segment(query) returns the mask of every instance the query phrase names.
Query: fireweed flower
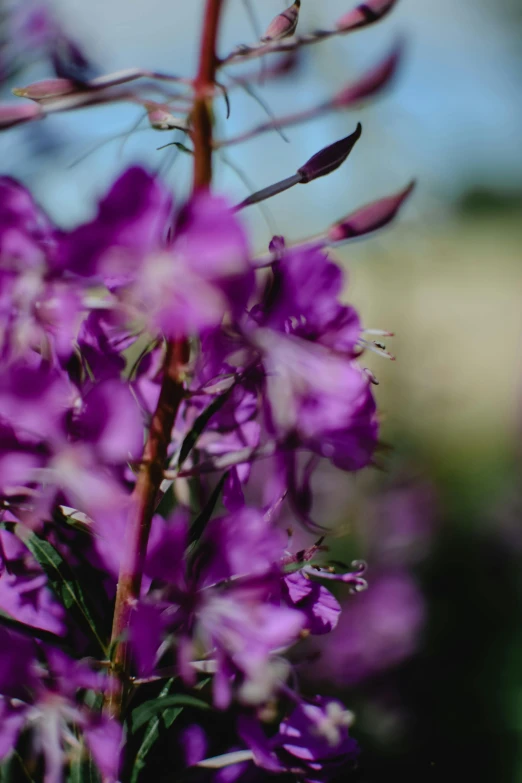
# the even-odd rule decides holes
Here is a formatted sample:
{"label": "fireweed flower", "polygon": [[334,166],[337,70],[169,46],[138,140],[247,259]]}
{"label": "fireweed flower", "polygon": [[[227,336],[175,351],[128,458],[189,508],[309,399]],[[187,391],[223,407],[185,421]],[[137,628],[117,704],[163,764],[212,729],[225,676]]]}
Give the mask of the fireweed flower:
{"label": "fireweed flower", "polygon": [[[104,675],[89,670],[87,666],[71,659],[57,650],[43,648],[38,651],[32,641],[0,629],[1,648],[0,659],[0,758],[4,758],[16,744],[17,737],[22,730],[29,730],[35,752],[44,757],[45,781],[60,783],[63,779],[63,753],[76,753],[79,759],[84,751],[76,733],[80,729],[99,769],[107,781],[117,781],[122,736],[120,726],[93,711],[77,700],[78,691],[102,692],[105,686]],[[44,658],[45,668],[39,661]]]}
{"label": "fireweed flower", "polygon": [[345,710],[340,702],[319,697],[312,701],[299,700],[288,716],[281,722],[278,733],[269,739],[265,734],[260,724],[248,717],[241,719],[239,727],[240,735],[252,751],[254,762],[259,766],[271,772],[289,772],[310,783],[328,781],[342,770],[346,772],[348,767],[354,764],[359,752],[358,746],[354,739],[349,736],[348,730],[353,721],[353,714]]}
{"label": "fireweed flower", "polygon": [[[212,151],[235,140],[213,140],[210,104],[249,80],[217,79],[217,69],[277,51],[295,50],[379,20],[395,3],[376,0],[359,6],[330,29],[297,36],[299,1],[271,22],[261,41],[223,56],[204,50],[197,80],[139,69],[99,76],[87,57],[50,16],[30,15],[20,27],[42,47],[54,70],[50,77],[14,92],[29,103],[0,106],[0,127],[7,128],[58,111],[124,99],[145,111],[153,129],[183,128],[195,162],[195,188],[185,199],[139,165],[130,167],[115,180],[89,220],[67,231],[53,223],[22,184],[8,177],[0,178],[0,759],[28,759],[48,783],[81,777],[90,754],[104,782],[138,780],[163,726],[177,742],[192,736],[186,764],[216,769],[224,781],[237,753],[260,773],[288,773],[311,783],[327,781],[352,768],[358,749],[349,732],[352,716],[338,701],[298,696],[299,655],[289,651],[306,636],[344,635],[340,601],[328,588],[356,593],[367,587],[361,562],[343,571],[331,563],[324,540],[295,552],[284,529],[282,508],[313,530],[326,520],[315,519],[313,477],[325,460],[341,472],[355,472],[372,463],[379,429],[371,376],[361,364],[369,343],[358,313],[342,299],[343,275],[328,253],[331,246],[385,226],[402,206],[412,187],[373,203],[292,247],[275,235],[265,256],[255,258],[240,211],[286,190],[335,172],[351,155],[363,127],[315,152],[295,173],[233,205],[210,188]],[[399,640],[420,620],[414,592],[398,571],[393,578],[380,574],[372,591],[353,599],[348,612],[360,612],[361,633],[348,630],[339,651],[357,648],[356,663],[373,671],[372,635],[380,610],[371,603],[379,592],[389,601],[390,625],[383,645],[393,661],[405,654]],[[398,49],[388,59],[329,101],[283,120],[287,126],[328,111],[344,110],[384,89],[396,71]],[[197,723],[197,709],[219,710],[236,729],[229,761],[202,758],[220,739],[205,736]],[[207,0],[205,46],[214,47],[221,2]],[[257,497],[252,475],[263,458],[268,469]],[[258,128],[263,133],[277,127],[275,120]],[[286,68],[263,70],[271,79]]]}

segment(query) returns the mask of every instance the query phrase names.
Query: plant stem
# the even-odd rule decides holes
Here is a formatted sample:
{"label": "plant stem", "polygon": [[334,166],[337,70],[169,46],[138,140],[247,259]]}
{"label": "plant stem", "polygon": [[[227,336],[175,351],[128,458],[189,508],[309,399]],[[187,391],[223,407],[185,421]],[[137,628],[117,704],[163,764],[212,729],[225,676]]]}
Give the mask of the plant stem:
{"label": "plant stem", "polygon": [[[183,379],[184,369],[189,357],[189,345],[187,337],[169,341],[166,354],[162,386],[157,407],[153,417],[133,496],[132,513],[128,521],[118,583],[111,640],[114,651],[111,668],[113,675],[106,703],[109,714],[114,717],[119,716],[124,706],[129,674],[130,662],[127,637],[133,608],[139,599],[151,524],[175,418],[184,396]],[[194,84],[195,92],[192,116],[194,151],[194,190],[210,187],[212,175],[212,102],[217,64],[216,43],[220,18],[224,0],[206,0],[206,4],[198,73]]]}

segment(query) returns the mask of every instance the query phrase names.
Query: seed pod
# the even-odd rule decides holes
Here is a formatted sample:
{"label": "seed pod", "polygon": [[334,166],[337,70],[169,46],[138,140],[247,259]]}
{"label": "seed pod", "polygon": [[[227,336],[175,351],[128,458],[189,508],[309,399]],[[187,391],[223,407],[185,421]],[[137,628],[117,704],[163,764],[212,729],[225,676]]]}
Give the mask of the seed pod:
{"label": "seed pod", "polygon": [[261,39],[262,42],[278,41],[293,35],[297,27],[301,0],[295,0],[293,5],[274,18],[268,27],[264,35]]}

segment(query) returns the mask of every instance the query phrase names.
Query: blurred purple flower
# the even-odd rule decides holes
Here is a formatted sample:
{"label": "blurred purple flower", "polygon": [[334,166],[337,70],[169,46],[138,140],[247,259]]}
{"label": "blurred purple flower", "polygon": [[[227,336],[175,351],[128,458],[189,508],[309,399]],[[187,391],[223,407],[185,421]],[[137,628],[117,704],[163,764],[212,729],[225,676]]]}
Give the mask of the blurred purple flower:
{"label": "blurred purple flower", "polygon": [[321,665],[318,671],[321,677],[348,684],[353,684],[400,664],[416,651],[425,620],[425,604],[422,594],[413,578],[405,571],[393,571],[371,575],[368,590],[344,606],[338,625],[326,644],[320,646]]}

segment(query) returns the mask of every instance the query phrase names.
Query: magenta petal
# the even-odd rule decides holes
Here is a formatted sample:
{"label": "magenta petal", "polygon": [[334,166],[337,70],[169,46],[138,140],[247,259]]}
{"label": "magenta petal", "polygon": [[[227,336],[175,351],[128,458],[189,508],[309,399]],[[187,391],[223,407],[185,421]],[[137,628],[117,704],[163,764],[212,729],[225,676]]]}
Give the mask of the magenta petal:
{"label": "magenta petal", "polygon": [[224,279],[248,272],[248,244],[246,234],[241,224],[224,199],[204,192],[196,194],[180,213],[177,224],[173,249],[183,257],[184,263],[188,270],[195,272],[204,279],[211,280]]}
{"label": "magenta petal", "polygon": [[171,521],[167,523],[161,516],[155,516],[153,520],[146,561],[145,572],[149,577],[173,584],[177,584],[184,579],[184,560],[188,537],[188,520],[186,515],[182,513],[176,513]]}
{"label": "magenta petal", "polygon": [[22,729],[27,717],[26,713],[27,709],[26,705],[20,705],[17,707],[9,706],[4,699],[0,699],[0,762],[12,752],[16,744],[19,734]]}
{"label": "magenta petal", "polygon": [[172,201],[169,193],[154,177],[138,166],[126,171],[115,183],[107,195],[100,203],[96,218],[64,236],[61,245],[61,261],[63,266],[82,276],[91,276],[101,274],[106,278],[119,277],[128,281],[132,276],[132,271],[141,263],[144,255],[157,249],[162,245],[172,207]]}
{"label": "magenta petal", "polygon": [[156,661],[156,655],[162,639],[164,625],[159,608],[149,604],[141,603],[132,615],[130,634],[131,644],[138,670],[141,676],[147,676],[153,672]]}
{"label": "magenta petal", "polygon": [[121,747],[123,736],[122,727],[118,721],[99,716],[95,721],[85,726],[84,735],[94,760],[106,783],[115,783],[118,777]]}
{"label": "magenta petal", "polygon": [[344,15],[336,22],[336,28],[342,32],[347,32],[367,26],[379,21],[389,13],[398,0],[367,0],[367,2],[361,4]]}
{"label": "magenta petal", "polygon": [[297,572],[284,578],[284,586],[288,596],[291,605],[302,612],[306,617],[307,621],[306,628],[313,634],[318,635],[328,633],[336,627],[341,611],[341,606],[331,592],[318,583],[308,579],[302,574]]}
{"label": "magenta petal", "polygon": [[127,384],[116,380],[108,380],[97,385],[85,398],[85,408],[79,420],[80,433],[84,441],[91,442],[104,461],[109,464],[124,463],[141,455],[144,440],[143,425],[137,403]]}

